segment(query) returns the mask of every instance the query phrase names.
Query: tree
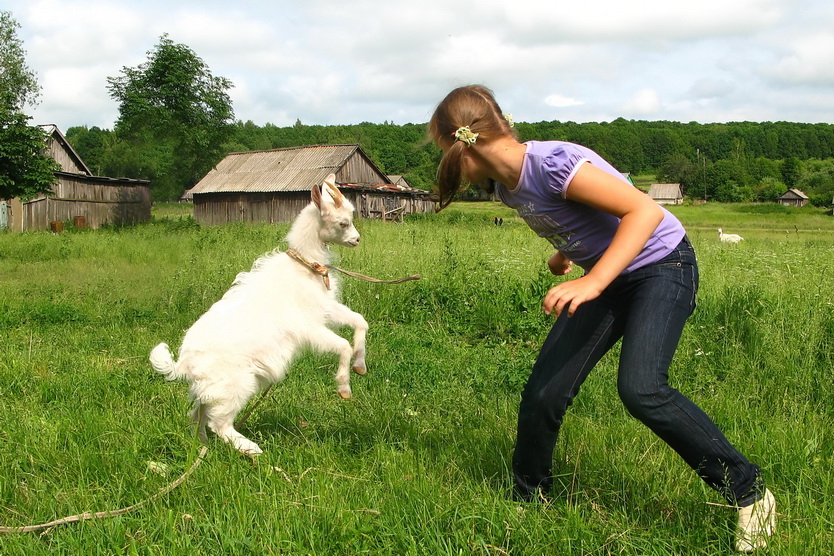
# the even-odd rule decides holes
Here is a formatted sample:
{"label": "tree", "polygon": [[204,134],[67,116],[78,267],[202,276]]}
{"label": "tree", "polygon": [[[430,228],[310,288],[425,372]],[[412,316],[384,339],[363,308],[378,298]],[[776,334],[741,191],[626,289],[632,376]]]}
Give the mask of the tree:
{"label": "tree", "polygon": [[802,167],[800,161],[794,157],[789,157],[783,161],[781,169],[781,177],[785,184],[790,188],[795,187],[801,176],[802,172]]}
{"label": "tree", "polygon": [[699,167],[691,161],[684,155],[680,153],[676,153],[669,156],[656,175],[657,180],[664,183],[680,183],[685,194],[696,197],[703,197],[702,181],[700,180]]}
{"label": "tree", "polygon": [[140,153],[140,175],[133,176],[152,180],[156,198],[173,198],[192,186],[227,153],[223,146],[232,134],[234,117],[231,101],[227,91],[233,86],[230,80],[212,75],[207,65],[186,45],[175,43],[164,34],[154,49],[148,52],[148,61],[134,68],[123,68],[120,77],[108,77],[108,89],[112,98],[119,102],[120,115],[114,127],[117,136],[128,143]]}
{"label": "tree", "polygon": [[25,52],[16,32],[19,25],[7,11],[0,11],[0,199],[19,197],[27,198],[49,192],[54,182],[54,172],[59,166],[44,151],[46,136],[42,129],[28,125],[29,117],[22,112],[24,105],[36,103],[40,89],[34,74],[25,64]]}
{"label": "tree", "polygon": [[41,193],[48,193],[55,181],[54,171],[61,169],[52,158],[43,153],[47,136],[41,129],[27,124],[29,117],[19,112],[9,111],[7,105],[0,110],[0,200],[20,197],[25,199],[34,197]]}
{"label": "tree", "polygon": [[28,67],[25,62],[25,52],[22,47],[22,41],[16,36],[19,25],[12,17],[10,12],[0,10],[0,94],[5,105],[14,111],[22,111],[25,105],[34,105],[40,93],[40,88],[35,75]]}

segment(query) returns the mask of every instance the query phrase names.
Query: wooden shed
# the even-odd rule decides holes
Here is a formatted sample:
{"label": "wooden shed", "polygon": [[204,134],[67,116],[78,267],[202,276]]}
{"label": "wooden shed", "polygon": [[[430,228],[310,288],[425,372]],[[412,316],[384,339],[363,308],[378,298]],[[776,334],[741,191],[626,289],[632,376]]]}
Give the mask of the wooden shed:
{"label": "wooden shed", "polygon": [[793,188],[780,195],[777,201],[780,204],[788,206],[801,207],[808,203],[809,199],[802,191]]}
{"label": "wooden shed", "polygon": [[402,186],[406,188],[410,188],[410,185],[405,178],[401,175],[388,175],[389,180],[395,185]]}
{"label": "wooden shed", "polygon": [[313,185],[322,183],[328,174],[334,173],[339,190],[352,202],[359,217],[399,220],[403,215],[434,211],[434,205],[429,199],[429,192],[395,184],[374,164],[358,145],[315,145],[272,150],[230,153],[190,190],[193,197],[195,219],[202,224],[221,224],[229,222],[289,222],[310,202],[310,192]]}
{"label": "wooden shed", "polygon": [[20,231],[49,229],[54,222],[72,221],[78,225],[97,229],[104,224],[125,225],[149,221],[151,214],[151,199],[149,182],[145,180],[94,176],[57,127],[51,125],[42,127],[48,135],[46,152],[62,167],[55,174],[56,182],[50,195],[41,195],[31,200],[11,199],[7,204],[7,221],[11,230]]}
{"label": "wooden shed", "polygon": [[679,205],[683,203],[684,196],[682,192],[681,185],[678,183],[665,183],[661,184],[651,184],[648,195],[660,205]]}

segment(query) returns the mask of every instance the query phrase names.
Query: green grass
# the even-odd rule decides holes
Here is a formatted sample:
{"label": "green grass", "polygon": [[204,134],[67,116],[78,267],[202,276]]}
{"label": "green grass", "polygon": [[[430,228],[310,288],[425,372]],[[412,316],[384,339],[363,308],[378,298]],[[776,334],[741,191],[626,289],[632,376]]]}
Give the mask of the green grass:
{"label": "green grass", "polygon": [[[550,249],[510,213],[491,203],[456,204],[440,214],[409,218],[402,224],[361,221],[363,244],[355,250],[339,249],[341,266],[385,279],[420,273],[424,279],[395,286],[345,280],[343,299],[370,321],[368,376],[352,378],[353,399],[341,401],[334,384],[335,357],[305,354],[250,419],[243,430],[266,450],[254,466],[211,436],[207,460],[185,484],[159,500],[124,516],[55,527],[44,534],[0,535],[0,554],[515,554],[730,554],[734,512],[707,503],[722,503],[664,444],[626,414],[615,393],[616,352],[608,355],[589,378],[566,419],[555,456],[553,502],[521,505],[510,500],[509,466],[520,390],[551,320],[538,310],[542,294],[553,281],[543,266]],[[154,222],[133,228],[0,235],[0,526],[40,523],[76,513],[121,508],[152,495],[188,467],[198,451],[187,416],[186,384],[164,382],[147,364],[147,352],[161,340],[178,347],[183,331],[225,291],[233,278],[259,255],[282,244],[287,225],[197,226],[181,206],[156,207]],[[834,552],[834,431],[834,285],[834,220],[809,211],[766,213],[746,206],[674,207],[687,226],[700,259],[702,278],[699,305],[684,334],[671,374],[673,384],[704,408],[742,452],[760,465],[779,502],[780,523],[772,554],[826,554]],[[720,245],[715,226],[747,237],[740,245]],[[152,472],[148,461],[170,466],[167,477]],[[505,226],[492,226],[493,215],[504,216]]]}

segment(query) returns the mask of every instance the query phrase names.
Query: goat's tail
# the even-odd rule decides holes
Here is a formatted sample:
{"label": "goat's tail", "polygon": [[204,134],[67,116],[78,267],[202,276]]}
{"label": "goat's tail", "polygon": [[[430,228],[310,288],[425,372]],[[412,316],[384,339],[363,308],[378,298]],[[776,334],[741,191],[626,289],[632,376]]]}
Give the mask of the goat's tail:
{"label": "goat's tail", "polygon": [[182,377],[182,374],[178,372],[177,365],[173,358],[168,345],[165,343],[159,343],[150,353],[149,360],[155,371],[165,375],[165,379],[170,381]]}

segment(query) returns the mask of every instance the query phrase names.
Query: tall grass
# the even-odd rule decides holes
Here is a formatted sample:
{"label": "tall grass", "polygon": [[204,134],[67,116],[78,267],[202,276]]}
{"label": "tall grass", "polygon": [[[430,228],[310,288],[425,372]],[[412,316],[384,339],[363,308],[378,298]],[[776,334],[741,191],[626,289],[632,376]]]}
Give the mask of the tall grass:
{"label": "tall grass", "polygon": [[[421,272],[422,281],[382,286],[343,278],[344,300],[370,321],[368,375],[352,379],[354,398],[343,402],[334,391],[335,358],[307,354],[249,419],[244,431],[266,450],[255,466],[212,437],[207,460],[187,482],[161,499],[127,515],[54,528],[44,534],[0,535],[1,554],[570,554],[729,554],[734,512],[707,503],[721,503],[668,448],[626,414],[615,394],[616,352],[608,355],[589,378],[566,420],[556,453],[554,501],[521,505],[511,500],[509,470],[519,393],[551,320],[538,309],[543,292],[556,281],[543,267],[550,248],[495,204],[463,205],[401,223],[359,222],[364,241],[356,250],[341,249],[341,266],[385,279]],[[186,384],[164,382],[147,364],[148,349],[163,340],[177,347],[183,331],[225,291],[237,272],[248,269],[255,257],[282,244],[288,226],[246,225],[203,227],[170,211],[150,224],[132,228],[0,235],[0,526],[46,522],[70,514],[120,508],[150,496],[189,466],[198,450],[187,417]],[[781,524],[771,552],[781,554],[829,554],[834,550],[834,431],[834,286],[834,235],[802,214],[780,224],[771,214],[679,207],[701,262],[702,282],[698,308],[687,327],[671,373],[673,383],[705,409],[743,453],[760,465],[779,502]],[[739,245],[720,245],[714,226],[736,221],[747,239]],[[168,465],[168,475],[156,474],[148,462]],[[505,226],[492,226],[492,215],[504,216]]]}

